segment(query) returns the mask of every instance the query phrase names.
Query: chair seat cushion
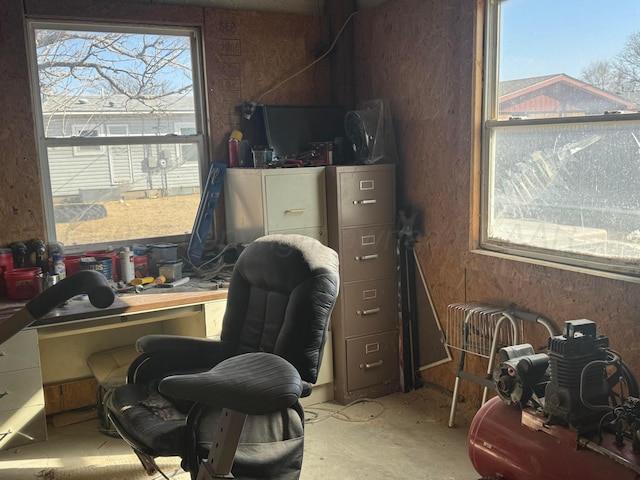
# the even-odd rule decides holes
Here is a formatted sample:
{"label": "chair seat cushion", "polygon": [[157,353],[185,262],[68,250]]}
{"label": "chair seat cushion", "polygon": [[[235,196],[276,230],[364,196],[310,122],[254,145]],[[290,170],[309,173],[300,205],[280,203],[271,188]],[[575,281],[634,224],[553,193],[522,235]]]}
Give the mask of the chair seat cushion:
{"label": "chair seat cushion", "polygon": [[109,411],[115,425],[126,425],[126,430],[131,438],[142,452],[155,456],[182,456],[185,449],[185,431],[187,412],[178,409],[179,404],[169,400],[158,393],[155,386],[146,385],[127,384],[114,390],[107,400]]}
{"label": "chair seat cushion", "polygon": [[111,389],[126,383],[126,376],[129,366],[139,354],[133,346],[127,346],[94,353],[87,359],[87,364],[100,386],[106,389]]}

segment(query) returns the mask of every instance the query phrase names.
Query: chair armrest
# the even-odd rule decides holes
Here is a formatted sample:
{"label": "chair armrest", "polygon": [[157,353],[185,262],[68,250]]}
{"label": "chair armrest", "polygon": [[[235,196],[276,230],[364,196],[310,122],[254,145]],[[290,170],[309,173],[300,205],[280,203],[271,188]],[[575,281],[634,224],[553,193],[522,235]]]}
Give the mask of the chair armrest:
{"label": "chair armrest", "polygon": [[227,353],[223,357],[229,357],[231,350],[230,345],[221,341],[204,338],[179,336],[175,335],[152,334],[141,337],[137,340],[135,345],[138,352],[145,353],[155,353],[178,354],[182,353],[199,355],[202,354],[217,354],[222,351]]}
{"label": "chair armrest", "polygon": [[136,349],[141,353],[130,366],[127,375],[127,383],[143,383],[163,378],[169,375],[206,371],[233,354],[233,346],[226,342],[192,337],[154,334],[141,337],[136,343]]}
{"label": "chair armrest", "polygon": [[165,395],[228,409],[251,415],[259,415],[276,412],[294,405],[302,394],[302,381],[298,372],[290,363],[277,355],[261,352],[257,352],[234,356],[223,361],[209,371],[196,374],[170,376],[162,380],[159,385],[159,391]]}

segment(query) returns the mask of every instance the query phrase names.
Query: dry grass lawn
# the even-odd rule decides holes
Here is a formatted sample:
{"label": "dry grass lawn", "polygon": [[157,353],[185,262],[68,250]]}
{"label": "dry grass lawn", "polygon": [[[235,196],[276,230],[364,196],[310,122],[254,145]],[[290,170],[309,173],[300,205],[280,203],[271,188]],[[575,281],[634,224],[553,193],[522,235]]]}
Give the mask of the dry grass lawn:
{"label": "dry grass lawn", "polygon": [[140,238],[175,235],[189,233],[193,226],[200,199],[200,194],[165,197],[132,199],[121,202],[113,201],[101,203],[106,208],[107,214],[105,218],[67,223],[58,223],[57,228],[58,241],[66,245],[114,242],[135,238]]}

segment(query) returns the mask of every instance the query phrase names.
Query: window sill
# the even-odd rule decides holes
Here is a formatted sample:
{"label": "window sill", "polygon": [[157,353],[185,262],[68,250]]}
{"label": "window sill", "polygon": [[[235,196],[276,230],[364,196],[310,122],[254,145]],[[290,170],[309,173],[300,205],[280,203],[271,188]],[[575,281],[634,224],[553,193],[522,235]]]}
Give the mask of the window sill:
{"label": "window sill", "polygon": [[470,253],[478,255],[497,258],[510,261],[545,267],[597,277],[629,283],[640,284],[640,276],[633,276],[635,275],[606,271],[597,269],[565,264],[553,261],[526,257],[515,254],[498,252],[484,249],[473,249]]}

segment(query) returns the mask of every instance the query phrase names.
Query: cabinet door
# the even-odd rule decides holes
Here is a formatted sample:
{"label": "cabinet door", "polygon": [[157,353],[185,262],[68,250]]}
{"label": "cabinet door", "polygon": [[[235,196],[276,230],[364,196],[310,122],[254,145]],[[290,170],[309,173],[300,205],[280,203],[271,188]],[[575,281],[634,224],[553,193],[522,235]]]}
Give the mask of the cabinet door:
{"label": "cabinet door", "polygon": [[396,242],[393,225],[386,225],[352,228],[342,230],[340,265],[341,277],[342,282],[358,281],[387,276],[394,271],[395,253],[395,246]]}
{"label": "cabinet door", "polygon": [[5,372],[30,368],[39,367],[40,365],[38,345],[37,330],[33,329],[29,329],[20,332],[0,346],[0,372]]}
{"label": "cabinet door", "polygon": [[302,229],[310,227],[325,226],[325,192],[323,171],[313,171],[313,172],[294,175],[269,175],[265,177],[267,229],[270,232]]}
{"label": "cabinet door", "polygon": [[395,206],[394,197],[394,176],[391,170],[364,170],[353,172],[339,172],[339,187],[341,194],[340,207],[339,205],[341,227],[393,222]]}
{"label": "cabinet door", "polygon": [[0,374],[0,412],[12,410],[35,405],[44,405],[44,397],[41,376],[39,367],[25,370],[19,370]]}
{"label": "cabinet door", "polygon": [[0,413],[0,450],[4,450],[17,447],[45,441],[47,437],[45,411],[44,405],[27,407],[18,410],[3,412]]}

